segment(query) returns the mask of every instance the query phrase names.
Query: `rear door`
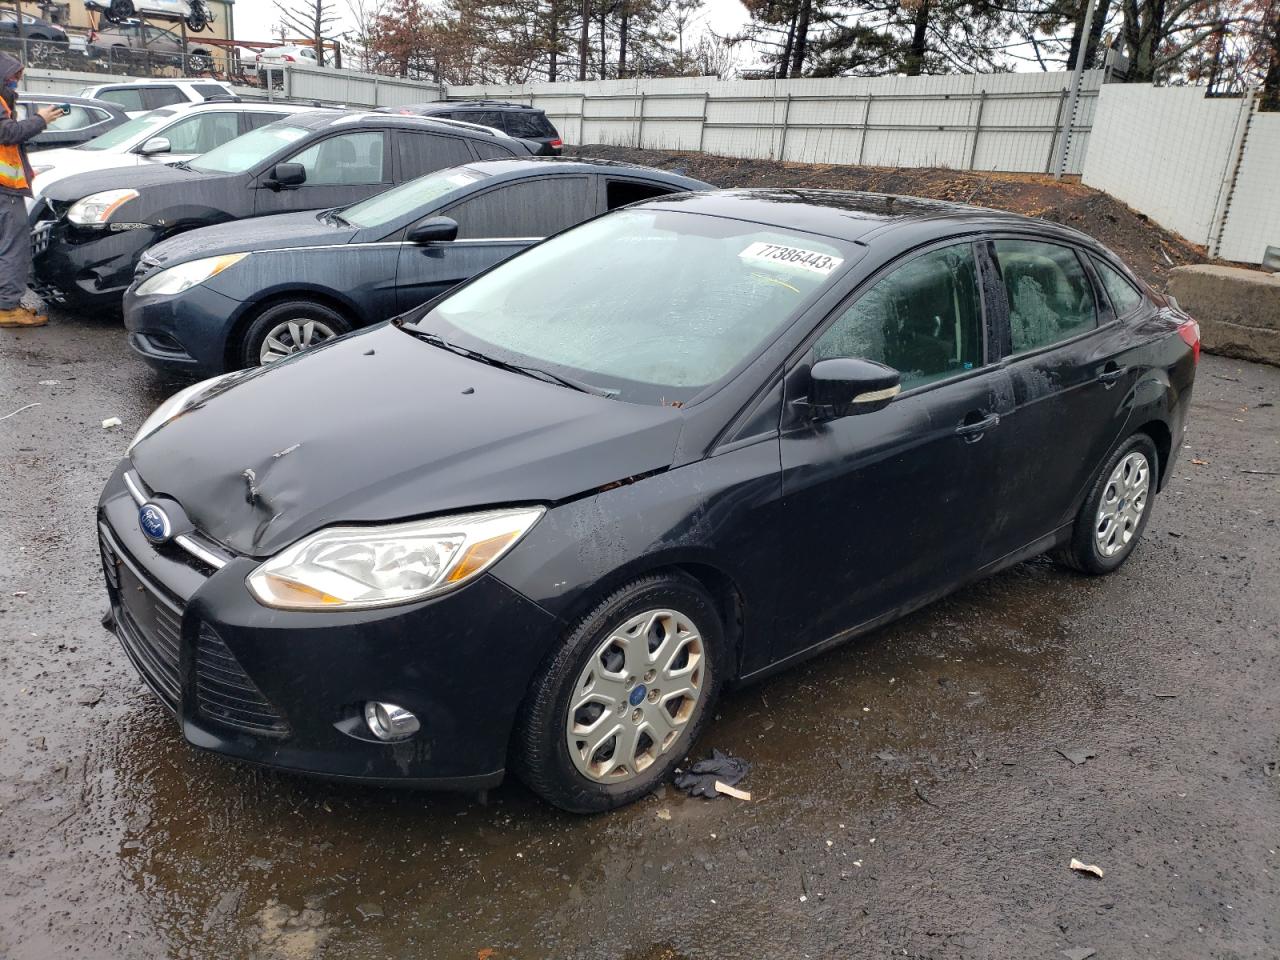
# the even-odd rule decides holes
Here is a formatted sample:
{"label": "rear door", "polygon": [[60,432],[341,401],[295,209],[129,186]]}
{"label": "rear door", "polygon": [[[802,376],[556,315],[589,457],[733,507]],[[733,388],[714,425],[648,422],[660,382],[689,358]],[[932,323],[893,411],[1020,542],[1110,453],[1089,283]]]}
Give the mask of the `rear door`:
{"label": "rear door", "polygon": [[474,158],[465,138],[423,131],[395,130],[394,134],[396,146],[397,162],[396,183],[403,183],[435,171],[471,162]]}
{"label": "rear door", "polygon": [[1071,521],[1077,500],[1126,421],[1129,395],[1138,375],[1130,331],[1117,318],[1095,284],[1084,251],[1066,242],[1027,236],[995,236],[990,243],[991,259],[999,275],[1001,349],[1013,386],[1013,407],[1006,418],[1010,457],[1002,478],[1005,505],[997,535],[1000,553],[1011,553]]}
{"label": "rear door", "polygon": [[402,311],[429,300],[545,237],[591,217],[598,211],[599,201],[593,175],[540,177],[495,186],[455,203],[431,216],[443,215],[455,219],[460,226],[457,240],[421,245],[406,243],[401,246],[397,274],[398,306]]}
{"label": "rear door", "polygon": [[385,131],[355,129],[328,135],[297,150],[280,161],[300,164],[306,172],[306,182],[297,187],[274,189],[266,184],[271,172],[267,171],[259,177],[255,197],[255,215],[333,207],[353,203],[386,189],[392,182],[390,155]]}
{"label": "rear door", "polygon": [[[899,259],[834,312],[809,352],[788,372],[780,449],[788,522],[784,543],[775,545],[785,601],[773,659],[782,659],[934,596],[978,570],[993,558],[987,532],[992,516],[1001,509],[998,484],[1005,437],[1002,419],[1008,408],[1008,377],[993,354],[982,290],[981,249],[969,241],[950,241]],[[811,363],[831,357],[860,357],[886,363],[901,372],[902,393],[882,410],[815,423],[805,405]]]}

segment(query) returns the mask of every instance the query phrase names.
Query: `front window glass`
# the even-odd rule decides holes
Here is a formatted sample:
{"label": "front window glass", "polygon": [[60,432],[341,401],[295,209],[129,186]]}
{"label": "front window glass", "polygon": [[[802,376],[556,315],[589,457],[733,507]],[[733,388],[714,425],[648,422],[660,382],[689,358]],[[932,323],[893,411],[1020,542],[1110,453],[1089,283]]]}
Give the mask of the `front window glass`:
{"label": "front window glass", "polygon": [[238,118],[234,112],[207,112],[194,115],[176,123],[162,133],[170,140],[171,152],[175,154],[202,154],[238,136]]}
{"label": "front window glass", "polygon": [[668,210],[638,209],[617,212],[568,231],[511,260],[440,302],[412,327],[509,362],[539,367],[581,380],[634,402],[678,404],[720,380],[753,354],[811,302],[859,254],[857,247],[832,239],[756,223]]}
{"label": "front window glass", "polygon": [[136,118],[110,130],[82,145],[77,149],[88,150],[113,150],[124,145],[132,144],[136,140],[140,142],[155,135],[155,131],[169,121],[175,112],[168,110],[157,110],[140,117]]}
{"label": "front window glass", "polygon": [[917,257],[880,280],[835,320],[815,344],[814,358],[857,357],[884,363],[900,371],[903,390],[979,367],[983,362],[983,315],[972,245],[964,243],[935,250]]}
{"label": "front window glass", "polygon": [[199,172],[220,173],[239,173],[247,171],[282,149],[308,135],[309,131],[305,128],[292,126],[282,122],[262,127],[227,142],[202,155],[190,164],[191,168]]}
{"label": "front window glass", "polygon": [[99,94],[99,98],[116,104],[126,111],[137,111],[147,109],[144,103],[143,90],[136,88],[122,89],[108,90]]}
{"label": "front window glass", "polygon": [[384,136],[381,131],[344,134],[327,138],[290,158],[292,162],[301,164],[306,171],[308,185],[367,185],[381,183],[383,179]]}
{"label": "front window glass", "polygon": [[342,217],[354,226],[363,227],[381,226],[401,217],[453,191],[466,187],[475,182],[486,178],[485,174],[466,168],[453,168],[426,175],[413,180],[342,210]]}
{"label": "front window glass", "polygon": [[1055,244],[1026,240],[996,240],[994,244],[995,257],[1003,278],[1008,300],[1013,353],[1021,353],[1065,340],[1096,327],[1097,319],[1093,289],[1075,252],[1070,248]]}

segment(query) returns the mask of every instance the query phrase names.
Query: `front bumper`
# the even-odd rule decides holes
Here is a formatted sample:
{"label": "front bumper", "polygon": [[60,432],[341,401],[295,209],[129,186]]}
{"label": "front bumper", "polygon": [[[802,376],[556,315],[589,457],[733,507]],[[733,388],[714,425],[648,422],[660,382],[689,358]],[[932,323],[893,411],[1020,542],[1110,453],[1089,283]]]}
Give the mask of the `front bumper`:
{"label": "front bumper", "polygon": [[169,296],[138,296],[131,286],[123,300],[124,323],[129,335],[129,345],[141,358],[157,369],[210,377],[228,369],[227,358],[230,336],[247,305],[211,289],[203,283],[178,294]]}
{"label": "front bumper", "polygon": [[[121,297],[131,281],[135,265],[144,250],[158,240],[156,230],[150,227],[116,231],[92,231],[70,227],[64,219],[55,222],[45,241],[46,249],[35,257],[34,268],[37,282],[73,307],[118,309]],[[34,229],[42,229],[38,223]]]}
{"label": "front bumper", "polygon": [[[197,560],[174,544],[154,547],[139,530],[137,502],[124,483],[128,460],[116,470],[100,499],[98,521],[116,635],[145,682],[179,719],[184,737],[193,745],[254,763],[326,777],[449,789],[481,789],[498,784],[503,776],[509,735],[533,673],[560,630],[557,620],[488,574],[450,595],[406,607],[345,613],[303,613],[274,610],[258,605],[244,585],[257,560],[227,555],[221,568]],[[390,700],[416,713],[423,729],[411,739],[390,745],[373,739],[359,718],[366,700]]]}

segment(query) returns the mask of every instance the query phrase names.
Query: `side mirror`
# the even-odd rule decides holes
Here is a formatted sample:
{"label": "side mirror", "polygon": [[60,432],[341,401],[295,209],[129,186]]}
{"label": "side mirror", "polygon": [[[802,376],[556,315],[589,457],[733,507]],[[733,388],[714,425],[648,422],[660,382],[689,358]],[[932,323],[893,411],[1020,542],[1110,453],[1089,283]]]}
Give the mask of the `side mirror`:
{"label": "side mirror", "polygon": [[811,381],[809,403],[814,419],[825,420],[873,412],[884,408],[901,392],[900,373],[887,365],[864,359],[842,357],[819,360],[812,365],[810,373]]}
{"label": "side mirror", "polygon": [[144,142],[138,149],[139,154],[145,156],[167,153],[171,152],[171,143],[169,139],[165,137],[154,137]]}
{"label": "side mirror", "polygon": [[424,220],[409,228],[406,234],[406,241],[415,244],[424,244],[434,242],[446,242],[454,240],[457,236],[459,228],[458,223],[450,217],[438,216]]}
{"label": "side mirror", "polygon": [[302,164],[290,162],[283,162],[275,165],[271,172],[268,183],[276,188],[300,186],[306,182],[306,170]]}

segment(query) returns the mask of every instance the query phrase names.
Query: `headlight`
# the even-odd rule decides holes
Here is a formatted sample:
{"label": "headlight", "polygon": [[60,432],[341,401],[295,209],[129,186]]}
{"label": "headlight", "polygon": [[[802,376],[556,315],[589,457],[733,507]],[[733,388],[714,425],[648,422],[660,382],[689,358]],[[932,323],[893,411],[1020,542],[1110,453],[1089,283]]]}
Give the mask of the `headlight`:
{"label": "headlight", "polygon": [[191,406],[193,401],[205,393],[216,384],[238,375],[240,371],[236,371],[199,382],[176,393],[160,404],[156,409],[145,421],[130,443],[126,453],[130,454],[141,440],[184,413]]}
{"label": "headlight", "polygon": [[331,527],[310,535],[259,566],[246,580],[250,590],[259,602],[273,608],[301,610],[333,610],[378,607],[411,602],[461,586],[491,566],[523,536],[546,511],[542,506],[496,510],[374,527]]}
{"label": "headlight", "polygon": [[76,201],[68,210],[67,217],[70,222],[79,225],[104,225],[115,211],[124,204],[138,197],[138,191],[130,189],[118,189],[97,193]]}
{"label": "headlight", "polygon": [[186,262],[155,273],[143,281],[136,289],[135,293],[140,296],[151,295],[174,295],[208,280],[247,257],[248,253],[242,252]]}

